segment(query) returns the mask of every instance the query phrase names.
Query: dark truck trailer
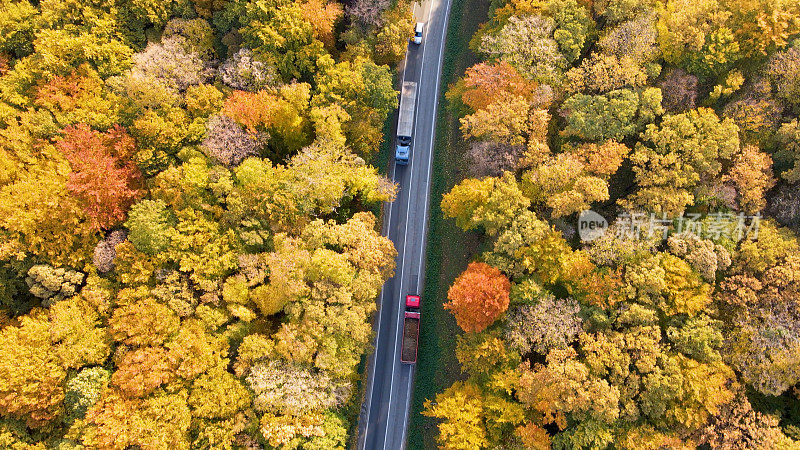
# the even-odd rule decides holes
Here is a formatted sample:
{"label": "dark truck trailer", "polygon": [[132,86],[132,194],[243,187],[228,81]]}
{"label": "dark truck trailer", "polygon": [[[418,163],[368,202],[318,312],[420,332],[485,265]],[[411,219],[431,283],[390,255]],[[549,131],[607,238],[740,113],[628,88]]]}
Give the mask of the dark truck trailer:
{"label": "dark truck trailer", "polygon": [[417,356],[419,336],[420,314],[419,310],[420,304],[420,297],[416,295],[407,295],[405,305],[403,334],[401,354],[401,363],[414,364],[417,360]]}
{"label": "dark truck trailer", "polygon": [[413,312],[405,311],[402,345],[401,358],[401,362],[409,364],[416,364],[417,356],[419,332],[420,314],[419,312]]}

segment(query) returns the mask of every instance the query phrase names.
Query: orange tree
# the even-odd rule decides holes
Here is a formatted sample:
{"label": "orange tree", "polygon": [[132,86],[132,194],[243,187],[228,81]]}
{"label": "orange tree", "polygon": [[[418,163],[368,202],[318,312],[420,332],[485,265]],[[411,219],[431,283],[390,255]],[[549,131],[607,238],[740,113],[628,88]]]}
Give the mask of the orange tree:
{"label": "orange tree", "polygon": [[497,269],[484,263],[471,263],[464,272],[458,277],[448,293],[449,302],[443,306],[452,311],[460,327],[467,332],[480,332],[496,320],[509,306],[510,280]]}

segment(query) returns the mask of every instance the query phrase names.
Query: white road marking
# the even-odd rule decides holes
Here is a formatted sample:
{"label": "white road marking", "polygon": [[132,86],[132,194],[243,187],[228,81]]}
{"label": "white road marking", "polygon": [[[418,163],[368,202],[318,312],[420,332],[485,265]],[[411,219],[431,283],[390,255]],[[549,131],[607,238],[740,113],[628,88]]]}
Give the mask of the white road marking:
{"label": "white road marking", "polygon": [[[414,171],[413,169],[414,163],[418,158],[414,157],[415,152],[410,155],[412,159],[409,168],[410,172],[408,199],[406,219],[404,229],[403,255],[399,288],[400,298],[396,301],[402,301],[403,295],[403,278],[405,266],[404,261],[406,253],[406,246],[408,238],[407,232],[408,228],[408,220],[410,215],[413,186]],[[384,432],[384,436],[383,449],[386,450],[386,443],[388,435],[388,431],[391,423],[390,419],[392,410],[393,385],[395,376],[395,369],[397,358],[397,353],[398,343],[402,345],[397,339],[399,330],[400,318],[400,313],[395,318],[395,342],[393,354],[389,398],[386,425]],[[418,81],[418,86],[422,86],[422,80],[425,74],[424,69],[425,55],[428,47],[426,39],[423,43],[422,56],[419,73],[420,77]],[[416,138],[417,124],[419,117],[419,113],[417,112],[414,119],[414,138]],[[433,0],[428,5],[428,12],[425,14],[427,22],[430,16],[430,7]],[[417,105],[419,105],[421,96],[417,95]],[[418,109],[415,104],[415,111]]]}
{"label": "white road marking", "polygon": [[[399,288],[400,298],[394,301],[402,301],[403,293],[403,283],[405,264],[406,249],[408,237],[407,231],[411,207],[410,207],[412,198],[414,173],[413,167],[416,160],[413,153],[411,153],[411,159],[409,167],[410,175],[408,193],[407,212],[405,220],[403,236],[404,236],[403,249],[401,261],[401,271],[399,281]],[[386,449],[386,441],[390,424],[391,409],[393,392],[393,386],[397,354],[398,341],[397,339],[400,321],[399,313],[395,319],[395,338],[393,355],[390,387],[386,426],[384,437],[383,448]],[[420,115],[417,114],[414,119],[414,134],[416,138],[417,120]],[[424,66],[424,47],[423,50],[423,63],[420,67]]]}
{"label": "white road marking", "polygon": [[[430,154],[428,159],[425,186],[425,202],[423,212],[422,235],[422,242],[425,242],[425,231],[427,223],[428,202],[430,201],[430,184],[433,156],[433,151],[437,112],[444,44],[447,32],[448,14],[450,7],[451,1],[447,0],[444,11],[445,15],[440,43],[435,90],[435,99],[433,107],[432,130],[429,136],[429,146]],[[406,249],[408,236],[407,232],[412,200],[414,172],[413,168],[416,158],[412,155],[412,160],[409,168],[410,174],[407,210],[403,235],[404,241],[402,254],[400,263],[401,267],[399,288],[400,298],[391,300],[401,302],[403,294]],[[382,290],[380,299],[381,307],[379,311],[378,326],[375,342],[375,352],[373,363],[366,415],[366,421],[364,433],[364,446],[368,435],[369,422],[371,411],[371,406],[374,389],[377,360],[377,346],[381,328],[381,320],[386,292]],[[385,450],[387,441],[389,428],[391,424],[390,418],[392,410],[391,406],[394,389],[393,385],[396,365],[400,318],[399,313],[395,320],[395,338],[393,355],[389,398],[383,446]],[[403,422],[401,446],[405,448],[406,424],[410,413],[409,409],[413,379],[413,368],[409,374]],[[424,66],[427,47],[427,38],[422,50],[422,60],[420,66],[420,86],[424,73]],[[386,236],[390,234],[393,203],[389,203],[388,218],[386,228]],[[425,253],[420,251],[418,278],[422,277],[422,261]],[[408,61],[406,54],[401,85],[405,80]],[[396,164],[392,164],[392,180],[396,182]],[[427,15],[429,20],[433,0],[428,3]],[[416,136],[419,113],[415,117],[414,132]]]}
{"label": "white road marking", "polygon": [[401,439],[401,450],[405,449],[406,445],[406,428],[408,416],[410,413],[410,401],[414,375],[414,371],[410,369],[409,374],[409,379],[407,389],[408,395],[406,396],[405,409],[407,413],[404,418]]}
{"label": "white road marking", "polygon": [[[444,21],[442,31],[442,37],[440,43],[437,74],[435,87],[435,100],[433,109],[432,130],[430,137],[430,146],[431,150],[428,162],[426,181],[427,186],[425,195],[426,199],[423,212],[422,221],[422,242],[425,243],[428,205],[430,201],[430,186],[432,163],[434,156],[435,137],[437,118],[437,109],[439,100],[440,80],[441,70],[442,72],[443,49],[446,38],[451,0],[447,0],[444,11]],[[412,383],[414,376],[413,370],[409,375],[409,379],[406,402],[406,411],[409,413],[404,417],[402,437],[401,443],[404,449],[408,417],[410,414],[409,404],[412,393]],[[422,261],[426,252],[421,251],[418,266],[418,279],[424,281],[422,274],[423,268]],[[421,245],[421,250],[426,246]]]}

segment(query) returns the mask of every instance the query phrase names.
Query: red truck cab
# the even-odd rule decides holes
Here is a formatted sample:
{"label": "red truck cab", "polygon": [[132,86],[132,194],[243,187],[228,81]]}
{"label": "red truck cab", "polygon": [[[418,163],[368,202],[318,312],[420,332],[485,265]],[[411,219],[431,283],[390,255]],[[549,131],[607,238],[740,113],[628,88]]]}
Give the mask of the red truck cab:
{"label": "red truck cab", "polygon": [[401,362],[408,364],[415,364],[417,360],[417,355],[419,335],[420,315],[419,307],[420,305],[420,297],[417,295],[406,295],[405,308],[403,320],[404,325],[403,330],[403,334],[401,350]]}

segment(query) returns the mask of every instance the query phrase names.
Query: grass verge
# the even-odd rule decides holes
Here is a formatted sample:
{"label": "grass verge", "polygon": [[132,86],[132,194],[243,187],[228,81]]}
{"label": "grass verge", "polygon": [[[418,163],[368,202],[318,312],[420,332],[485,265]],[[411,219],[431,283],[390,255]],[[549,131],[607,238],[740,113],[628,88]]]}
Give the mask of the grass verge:
{"label": "grass verge", "polygon": [[468,43],[480,24],[487,20],[489,5],[488,0],[452,0],[442,73],[431,186],[429,230],[424,295],[422,305],[422,325],[414,394],[409,423],[408,449],[436,449],[437,421],[421,415],[425,399],[431,399],[462,377],[455,355],[456,336],[461,332],[451,314],[442,307],[447,298],[447,292],[451,283],[482,248],[484,238],[476,233],[465,233],[456,227],[453,221],[444,219],[439,205],[443,194],[467,176],[464,145],[459,130],[459,117],[448,108],[443,96],[446,89],[462,75],[466,68],[477,62],[477,57],[468,49]]}

